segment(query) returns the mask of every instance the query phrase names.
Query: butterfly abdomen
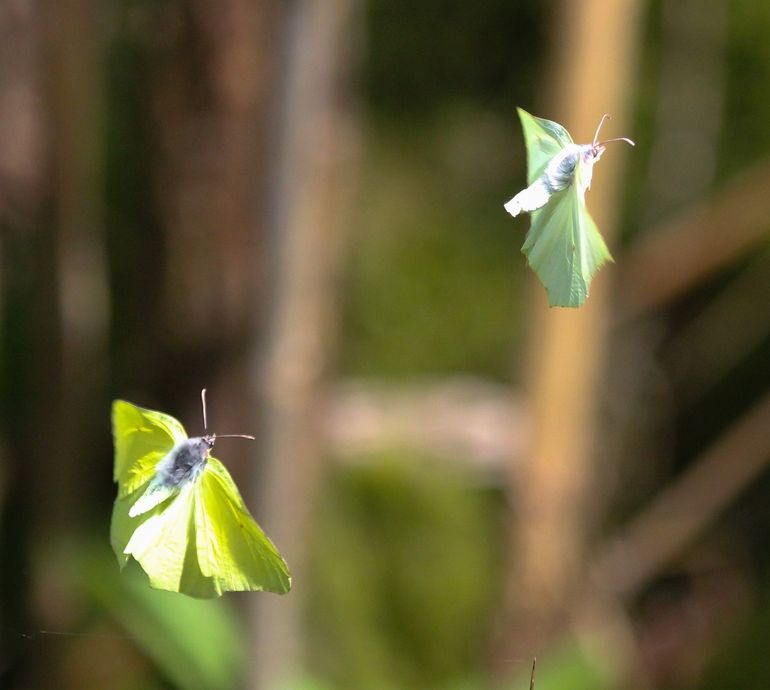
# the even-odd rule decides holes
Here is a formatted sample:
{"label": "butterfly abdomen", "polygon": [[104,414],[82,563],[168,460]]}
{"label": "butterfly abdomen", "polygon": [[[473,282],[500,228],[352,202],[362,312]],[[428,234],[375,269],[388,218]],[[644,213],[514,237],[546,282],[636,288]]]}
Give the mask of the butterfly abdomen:
{"label": "butterfly abdomen", "polygon": [[581,155],[581,146],[572,144],[567,146],[550,160],[542,174],[525,189],[520,192],[503,207],[514,217],[522,212],[531,212],[543,207],[549,200],[554,193],[564,190],[574,181],[576,167]]}
{"label": "butterfly abdomen", "polygon": [[551,194],[567,188],[574,180],[576,166],[581,155],[581,146],[572,144],[566,147],[550,160],[541,178],[544,184]]}

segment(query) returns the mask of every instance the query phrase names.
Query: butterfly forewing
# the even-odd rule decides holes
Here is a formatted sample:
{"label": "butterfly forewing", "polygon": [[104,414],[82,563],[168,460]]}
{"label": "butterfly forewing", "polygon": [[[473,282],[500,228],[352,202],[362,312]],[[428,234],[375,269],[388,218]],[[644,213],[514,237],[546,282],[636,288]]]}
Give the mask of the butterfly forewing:
{"label": "butterfly forewing", "polygon": [[168,415],[139,407],[121,400],[113,402],[112,415],[113,433],[115,448],[114,480],[119,483],[119,493],[123,495],[134,492],[151,479],[154,474],[157,462],[171,450],[177,442],[187,438],[184,428],[178,421]]}
{"label": "butterfly forewing", "polygon": [[519,107],[517,110],[522,124],[527,152],[527,181],[530,185],[543,173],[549,161],[566,146],[573,143],[572,138],[564,127],[553,121],[533,116]]}

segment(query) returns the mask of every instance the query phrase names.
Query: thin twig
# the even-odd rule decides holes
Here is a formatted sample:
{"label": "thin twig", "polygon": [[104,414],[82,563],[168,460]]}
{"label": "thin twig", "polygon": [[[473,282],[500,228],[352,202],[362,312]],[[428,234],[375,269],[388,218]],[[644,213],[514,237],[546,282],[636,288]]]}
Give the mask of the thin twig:
{"label": "thin twig", "polygon": [[768,394],[736,422],[696,460],[692,467],[674,483],[662,491],[658,498],[600,552],[592,570],[597,585],[623,596],[632,593],[657,573],[701,533],[710,521],[770,463],[770,394]]}
{"label": "thin twig", "polygon": [[742,256],[753,246],[767,239],[767,220],[770,215],[770,161],[765,161],[738,175],[711,200],[698,204],[646,234],[633,246],[619,262],[617,274],[620,280],[619,289],[623,318],[632,318],[660,307],[678,297]]}

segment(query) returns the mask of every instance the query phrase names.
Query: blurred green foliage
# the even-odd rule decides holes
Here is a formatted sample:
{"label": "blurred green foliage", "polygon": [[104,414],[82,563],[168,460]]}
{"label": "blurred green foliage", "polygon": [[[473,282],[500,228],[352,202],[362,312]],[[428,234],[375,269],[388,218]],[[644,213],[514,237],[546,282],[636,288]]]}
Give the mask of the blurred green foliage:
{"label": "blurred green foliage", "polygon": [[441,111],[447,104],[469,102],[486,108],[497,107],[513,112],[514,98],[536,92],[542,73],[542,61],[548,13],[555,3],[526,0],[467,3],[463,0],[369,0],[365,7],[367,49],[364,56],[362,85],[371,116],[377,121],[397,122],[411,126]]}
{"label": "blurred green foliage", "polygon": [[[516,324],[520,322],[524,284],[523,262],[518,259],[518,245],[500,210],[505,193],[498,177],[502,157],[515,148],[511,137],[494,121],[460,109],[438,130],[426,127],[408,133],[384,129],[373,132],[366,156],[362,188],[356,214],[344,291],[344,323],[341,366],[347,374],[402,378],[410,375],[475,371],[499,379],[509,379],[513,360],[524,343]],[[473,137],[479,130],[492,137],[492,141]]]}
{"label": "blurred green foliage", "polygon": [[767,39],[767,32],[770,25],[770,4],[757,0],[749,1],[743,0],[727,2],[728,20],[728,37],[726,49],[727,91],[720,154],[719,179],[723,181],[746,165],[757,161],[770,151],[770,129],[765,125],[770,119],[770,101],[767,90],[758,86],[770,81],[770,43]]}
{"label": "blurred green foliage", "polygon": [[498,598],[502,572],[499,557],[502,545],[501,495],[470,480],[466,473],[446,464],[395,451],[366,459],[366,463],[336,471],[318,508],[311,571],[314,575],[311,620],[314,667],[337,688],[364,688],[381,689],[442,687],[451,680],[475,673],[484,659],[488,633],[487,622]]}
{"label": "blurred green foliage", "polygon": [[[196,690],[219,690],[236,687],[245,672],[246,653],[245,634],[238,622],[231,601],[223,599],[201,600],[149,588],[146,576],[134,562],[118,575],[114,556],[100,543],[82,548],[83,571],[79,580],[84,594],[102,609],[135,643],[155,665],[159,673],[174,687]],[[128,688],[128,677],[121,680]]]}

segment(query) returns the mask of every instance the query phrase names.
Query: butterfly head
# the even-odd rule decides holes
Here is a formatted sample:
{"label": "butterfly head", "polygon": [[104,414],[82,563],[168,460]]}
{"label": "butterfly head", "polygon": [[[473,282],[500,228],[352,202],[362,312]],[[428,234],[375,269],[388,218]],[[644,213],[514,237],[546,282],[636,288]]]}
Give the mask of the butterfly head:
{"label": "butterfly head", "polygon": [[582,152],[583,162],[586,163],[592,164],[600,159],[606,149],[603,143],[593,143],[584,147]]}
{"label": "butterfly head", "polygon": [[624,137],[618,137],[602,141],[598,141],[599,132],[605,121],[612,118],[609,114],[605,113],[602,117],[596,129],[592,143],[586,146],[583,153],[584,161],[594,163],[599,160],[606,148],[606,144],[615,141],[623,141],[631,146],[635,146],[634,142],[628,138]]}
{"label": "butterfly head", "polygon": [[207,435],[200,437],[193,437],[185,441],[191,455],[199,460],[204,460],[209,457],[210,452],[214,445],[216,436],[212,435]]}

